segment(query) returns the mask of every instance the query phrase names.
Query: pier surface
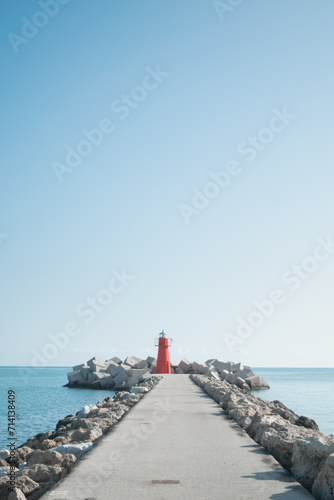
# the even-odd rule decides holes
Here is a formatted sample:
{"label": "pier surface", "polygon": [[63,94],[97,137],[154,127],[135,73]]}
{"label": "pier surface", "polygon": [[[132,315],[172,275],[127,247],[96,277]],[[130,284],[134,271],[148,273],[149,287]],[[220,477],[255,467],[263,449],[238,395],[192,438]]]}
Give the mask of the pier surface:
{"label": "pier surface", "polygon": [[314,498],[296,481],[261,447],[256,444],[244,431],[225,415],[220,407],[185,375],[165,375],[158,385],[143,398],[78,464],[69,475],[57,484],[54,489],[43,496],[42,500],[100,500],[129,498],[155,500],[189,499],[194,500],[297,500]]}

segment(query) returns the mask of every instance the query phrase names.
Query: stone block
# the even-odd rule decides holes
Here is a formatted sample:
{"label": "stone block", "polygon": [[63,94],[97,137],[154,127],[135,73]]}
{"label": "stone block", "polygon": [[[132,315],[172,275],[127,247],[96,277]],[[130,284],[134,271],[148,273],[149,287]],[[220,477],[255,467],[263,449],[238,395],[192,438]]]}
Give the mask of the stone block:
{"label": "stone block", "polygon": [[209,366],[205,374],[206,376],[214,378],[220,380],[219,374],[217,370],[214,366]]}
{"label": "stone block", "polygon": [[257,376],[253,376],[245,379],[245,380],[252,390],[270,389],[268,388],[270,388],[268,384],[265,380],[264,378],[261,378]]}
{"label": "stone block", "polygon": [[177,370],[176,368],[176,373],[179,374],[184,374],[185,372],[178,366]]}
{"label": "stone block", "polygon": [[245,380],[245,379],[250,377],[255,376],[255,375],[252,370],[245,367],[241,370],[239,370],[233,374],[236,374],[234,375],[241,378]]}
{"label": "stone block", "polygon": [[127,379],[127,383],[128,387],[131,387],[136,385],[140,382],[141,378],[142,377],[134,376],[130,376],[128,380]]}
{"label": "stone block", "polygon": [[224,370],[231,371],[231,366],[234,364],[230,362],[224,362],[217,360],[213,362],[213,366],[215,366],[218,371],[221,372]]}
{"label": "stone block", "polygon": [[223,380],[231,373],[227,370],[221,370],[223,371],[219,372],[220,376],[221,379]]}
{"label": "stone block", "polygon": [[99,365],[104,367],[105,365],[105,363],[103,359],[98,357],[94,357],[89,360],[88,360],[86,364],[90,367],[92,367],[94,365]]}
{"label": "stone block", "polygon": [[84,379],[86,380],[88,379],[88,375],[90,372],[90,368],[87,366],[83,366],[80,370],[81,373]]}
{"label": "stone block", "polygon": [[147,362],[148,361],[142,360],[140,362],[136,364],[135,368],[140,369],[148,368],[148,366],[149,366]]}
{"label": "stone block", "polygon": [[215,358],[213,358],[208,360],[204,363],[208,366],[210,366],[216,361],[218,360]]}
{"label": "stone block", "polygon": [[124,383],[122,382],[127,382],[129,378],[125,371],[123,370],[122,369],[114,378],[114,382],[116,386],[120,386]]}
{"label": "stone block", "polygon": [[237,364],[233,364],[230,369],[231,372],[234,373],[239,372],[237,371],[242,370],[244,369],[244,365],[243,367],[242,363],[235,363]]}
{"label": "stone block", "polygon": [[143,360],[134,356],[129,356],[124,360],[124,364],[125,364],[129,366],[134,368],[136,365],[138,363]]}
{"label": "stone block", "polygon": [[118,367],[119,365],[119,364],[111,360],[110,360],[106,362],[106,371],[110,374],[113,369]]}
{"label": "stone block", "polygon": [[68,373],[68,379],[70,383],[80,382],[84,382],[85,381],[82,374],[81,373],[79,369],[78,371],[76,371]]}
{"label": "stone block", "polygon": [[177,369],[177,368],[179,364],[177,361],[171,360],[170,362],[171,368]]}
{"label": "stone block", "polygon": [[146,358],[146,362],[150,365],[152,365],[156,366],[156,360],[157,362],[156,358],[149,356]]}
{"label": "stone block", "polygon": [[225,381],[230,383],[231,384],[235,384],[237,379],[232,373],[228,373],[225,378]]}
{"label": "stone block", "polygon": [[107,361],[112,361],[118,364],[121,364],[122,362],[122,360],[116,356],[112,358],[110,358],[112,359]]}
{"label": "stone block", "polygon": [[149,371],[148,368],[139,369],[133,368],[128,370],[128,376],[131,377],[140,377]]}
{"label": "stone block", "polygon": [[129,366],[121,364],[122,365],[119,365],[112,370],[111,369],[110,375],[114,378],[121,373],[125,373],[128,374],[129,368],[130,370]]}
{"label": "stone block", "polygon": [[245,383],[245,381],[241,378],[235,375],[234,375],[236,380],[235,380],[234,384],[238,386],[236,387],[242,388],[243,388],[243,387]]}
{"label": "stone block", "polygon": [[209,367],[205,364],[201,363],[197,361],[194,361],[192,365],[192,371],[193,369],[195,373],[204,374],[205,374],[208,368]]}
{"label": "stone block", "polygon": [[185,373],[191,368],[191,362],[184,358],[179,363],[178,367]]}
{"label": "stone block", "polygon": [[114,387],[115,386],[115,382],[112,376],[110,375],[108,375],[106,376],[100,380],[100,383],[101,389],[110,389]]}
{"label": "stone block", "polygon": [[80,371],[82,367],[83,368],[85,365],[83,364],[79,364],[81,365],[77,365],[73,367],[73,371]]}

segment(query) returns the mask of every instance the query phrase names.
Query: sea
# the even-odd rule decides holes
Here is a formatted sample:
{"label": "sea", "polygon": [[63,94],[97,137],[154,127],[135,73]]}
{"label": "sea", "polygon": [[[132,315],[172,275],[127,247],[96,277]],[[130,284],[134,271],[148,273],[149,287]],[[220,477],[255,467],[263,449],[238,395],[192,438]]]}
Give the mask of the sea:
{"label": "sea", "polygon": [[[69,367],[0,367],[0,449],[8,448],[9,439],[14,439],[18,446],[22,444],[31,436],[54,429],[58,421],[68,415],[73,415],[85,405],[94,404],[109,396],[113,396],[114,392],[109,390],[71,389],[63,386],[67,383],[67,373],[73,368]],[[322,431],[328,434],[334,434],[334,368],[253,368],[255,374],[265,378],[270,386],[270,390],[254,391],[255,395],[270,401],[279,400],[298,414],[306,416],[315,420]],[[15,391],[15,425],[10,423],[14,435],[10,436],[8,430],[8,391]]]}

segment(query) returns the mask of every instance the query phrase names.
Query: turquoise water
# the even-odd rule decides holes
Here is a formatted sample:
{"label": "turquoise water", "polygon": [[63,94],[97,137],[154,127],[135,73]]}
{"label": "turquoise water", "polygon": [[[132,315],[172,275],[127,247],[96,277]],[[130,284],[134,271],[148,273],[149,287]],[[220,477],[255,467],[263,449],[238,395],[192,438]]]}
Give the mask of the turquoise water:
{"label": "turquoise water", "polygon": [[328,434],[334,434],[334,368],[253,368],[254,374],[264,377],[270,385],[270,389],[265,391],[254,391],[255,395],[271,401],[275,400],[279,400],[298,414],[306,416],[315,420],[318,425],[320,430]]}
{"label": "turquoise water", "polygon": [[7,417],[7,400],[8,390],[14,390],[16,394],[16,414],[17,420],[16,429],[17,445],[22,444],[30,437],[40,432],[54,430],[58,420],[70,414],[74,414],[86,404],[93,404],[108,396],[113,396],[114,392],[109,390],[70,389],[61,386],[67,383],[67,373],[71,371],[71,367],[46,367],[30,368],[0,367],[0,406],[1,410],[0,417],[0,449],[7,447],[8,440]]}
{"label": "turquoise water", "polygon": [[[67,374],[71,367],[26,368],[0,367],[0,390],[1,406],[0,421],[0,449],[7,446],[7,395],[9,388],[16,391],[16,403],[17,423],[16,427],[17,445],[22,444],[32,435],[54,429],[58,420],[69,414],[74,414],[86,404],[92,404],[114,394],[111,390],[98,391],[83,389],[71,389],[62,387],[67,381]],[[256,395],[271,401],[278,399],[297,413],[312,418],[318,423],[320,430],[326,433],[334,433],[334,369],[264,368],[253,368],[256,374],[265,378],[271,386],[270,390],[255,392]]]}

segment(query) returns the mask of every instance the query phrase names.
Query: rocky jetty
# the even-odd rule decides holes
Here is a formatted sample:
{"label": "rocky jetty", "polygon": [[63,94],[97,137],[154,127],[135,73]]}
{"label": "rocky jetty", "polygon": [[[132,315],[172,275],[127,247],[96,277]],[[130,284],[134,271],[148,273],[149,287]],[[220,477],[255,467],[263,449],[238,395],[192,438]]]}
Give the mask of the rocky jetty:
{"label": "rocky jetty", "polygon": [[[86,364],[74,366],[72,372],[68,373],[68,387],[79,388],[126,390],[137,384],[142,382],[156,372],[156,359],[149,356],[146,360],[133,356],[127,356],[123,362],[118,356],[105,361],[101,358],[95,357],[88,360]],[[249,366],[245,366],[240,363],[235,363],[231,361],[223,362],[216,359],[210,359],[203,363],[196,361],[191,362],[187,359],[183,359],[179,362],[171,361],[171,373],[178,374],[201,374],[221,380],[225,380],[229,383],[246,390],[252,390],[269,389],[269,386],[264,379],[256,376]]]}
{"label": "rocky jetty", "polygon": [[[159,377],[151,376],[143,382],[129,391],[121,391],[116,393],[113,398],[109,397],[99,402],[95,405],[87,405],[74,415],[69,415],[58,422],[54,431],[45,432],[32,437],[25,443],[11,453],[7,450],[0,450],[0,500],[37,500],[47,491],[51,489],[59,480],[65,477],[81,457],[92,449],[95,445],[112,427],[116,423],[151,389],[158,383]],[[10,488],[10,476],[11,472],[15,486],[11,492]]]}
{"label": "rocky jetty", "polygon": [[229,383],[224,380],[213,379],[203,375],[191,375],[192,380],[197,384],[218,403],[221,407],[239,426],[245,430],[253,440],[268,450],[282,466],[288,470],[293,476],[298,481],[313,494],[317,500],[334,500],[334,435],[327,435],[319,431],[316,423],[307,417],[299,416],[279,401],[270,402],[254,396],[250,392]]}

